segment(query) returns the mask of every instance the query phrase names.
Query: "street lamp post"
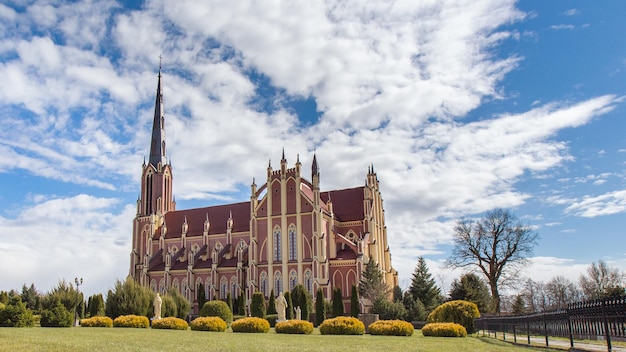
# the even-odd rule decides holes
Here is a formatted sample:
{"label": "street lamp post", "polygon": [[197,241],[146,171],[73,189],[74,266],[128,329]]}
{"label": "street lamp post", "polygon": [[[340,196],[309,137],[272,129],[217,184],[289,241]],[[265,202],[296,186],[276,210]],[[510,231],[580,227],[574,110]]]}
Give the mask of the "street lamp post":
{"label": "street lamp post", "polygon": [[[75,282],[76,286],[80,298],[80,291],[79,287],[83,284],[83,278],[81,277],[82,278],[75,277],[74,284]],[[74,326],[76,327],[80,326],[79,325],[80,318],[78,314],[78,309],[75,314],[75,322]],[[82,307],[83,303],[83,299],[81,297],[81,301],[80,304]]]}

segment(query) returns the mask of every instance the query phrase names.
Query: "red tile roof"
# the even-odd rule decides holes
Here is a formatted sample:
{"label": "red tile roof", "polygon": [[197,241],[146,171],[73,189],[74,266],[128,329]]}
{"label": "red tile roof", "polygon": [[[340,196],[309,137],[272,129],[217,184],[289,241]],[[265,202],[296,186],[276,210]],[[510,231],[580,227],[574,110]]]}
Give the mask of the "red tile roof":
{"label": "red tile roof", "polygon": [[168,212],[165,216],[165,220],[167,228],[166,238],[173,238],[180,237],[182,233],[182,226],[186,217],[188,226],[187,237],[203,235],[205,221],[208,213],[210,225],[209,234],[221,234],[226,233],[227,221],[232,211],[233,223],[233,232],[244,232],[249,231],[250,217],[250,202],[238,203],[199,208]]}
{"label": "red tile roof", "polygon": [[331,191],[321,192],[320,197],[325,204],[330,199],[333,205],[333,212],[336,218],[341,221],[351,221],[362,220],[365,218],[363,206],[364,196],[364,186],[355,188]]}

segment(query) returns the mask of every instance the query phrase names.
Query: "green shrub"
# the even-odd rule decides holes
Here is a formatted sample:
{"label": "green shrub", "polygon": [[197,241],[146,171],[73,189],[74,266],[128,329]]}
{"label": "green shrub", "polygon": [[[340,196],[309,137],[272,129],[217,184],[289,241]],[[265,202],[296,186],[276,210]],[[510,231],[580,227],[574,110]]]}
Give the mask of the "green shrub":
{"label": "green shrub", "polygon": [[194,319],[191,323],[191,330],[198,331],[208,331],[223,332],[226,330],[227,326],[226,322],[222,318],[213,316],[211,317],[201,317]]}
{"label": "green shrub", "polygon": [[276,323],[275,328],[276,333],[293,334],[310,334],[313,332],[314,328],[312,323],[307,321],[301,320],[289,320],[285,321]]}
{"label": "green shrub", "polygon": [[42,310],[40,320],[40,327],[71,327],[74,320],[74,316],[71,312],[67,310],[60,300],[57,299],[54,305],[50,308]]}
{"label": "green shrub", "polygon": [[254,292],[252,296],[251,305],[251,313],[252,317],[265,318],[266,314],[265,299],[263,293],[259,292]]}
{"label": "green shrub", "polygon": [[316,293],[315,308],[315,322],[316,326],[320,326],[322,323],[326,318],[326,314],[324,304],[325,303],[322,289],[320,288],[319,287]]}
{"label": "green shrub", "polygon": [[223,301],[217,300],[213,300],[205,303],[200,311],[199,315],[202,317],[206,317],[211,316],[219,317],[223,320],[229,325],[233,320],[233,315],[227,303]]}
{"label": "green shrub", "polygon": [[113,290],[109,290],[107,295],[105,307],[106,315],[114,319],[119,316],[126,315],[153,316],[153,302],[155,295],[150,289],[141,285],[130,276],[124,281],[116,280]]}
{"label": "green shrub", "polygon": [[4,303],[0,302],[0,310],[4,309],[6,305]]}
{"label": "green shrub", "polygon": [[113,321],[110,317],[102,316],[96,316],[86,319],[82,319],[79,324],[83,327],[112,327],[113,325]]}
{"label": "green shrub", "polygon": [[269,322],[270,326],[271,327],[275,327],[275,326],[277,323],[278,315],[276,314],[272,314],[270,315],[266,315],[265,319]]}
{"label": "green shrub", "polygon": [[421,330],[424,336],[449,337],[463,337],[467,336],[467,332],[464,326],[454,323],[429,323],[424,326]]}
{"label": "green shrub", "polygon": [[338,287],[333,290],[332,301],[332,313],[333,317],[343,316],[344,314],[344,310],[343,297],[342,293],[341,288]]}
{"label": "green shrub", "polygon": [[116,317],[113,321],[113,326],[116,327],[141,328],[148,328],[150,325],[148,318],[144,316],[130,315],[124,315]]}
{"label": "green shrub", "polygon": [[365,331],[365,327],[363,323],[356,318],[352,317],[335,317],[337,318],[323,320],[325,321],[319,326],[320,333],[323,335],[363,335]]}
{"label": "green shrub", "polygon": [[268,321],[262,318],[254,317],[248,317],[232,322],[231,327],[233,332],[258,333],[266,333],[270,330],[270,326]]}
{"label": "green shrub", "polygon": [[440,323],[447,322],[460,324],[465,327],[467,333],[474,333],[474,319],[479,318],[480,314],[477,305],[474,303],[462,300],[453,300],[445,303],[439,306],[428,315],[427,322],[430,323]]}
{"label": "green shrub", "polygon": [[386,296],[381,296],[374,301],[371,312],[375,314],[379,314],[379,318],[382,320],[403,320],[407,317],[407,312],[403,302],[399,301],[392,302]]}
{"label": "green shrub", "polygon": [[412,336],[414,332],[414,328],[412,324],[408,322],[401,320],[380,320],[373,323],[368,326],[368,330],[371,335],[377,335],[400,336]]}
{"label": "green shrub", "polygon": [[100,316],[104,316],[105,312],[104,300],[102,294],[95,294],[91,296],[90,296],[88,300],[87,310],[90,317]]}
{"label": "green shrub", "polygon": [[26,307],[19,297],[14,297],[5,305],[4,309],[0,309],[0,327],[32,327],[34,324],[34,318],[32,312],[28,309]]}
{"label": "green shrub", "polygon": [[152,329],[160,329],[181,330],[188,330],[188,324],[185,320],[175,317],[165,317],[165,318],[154,320],[152,322]]}

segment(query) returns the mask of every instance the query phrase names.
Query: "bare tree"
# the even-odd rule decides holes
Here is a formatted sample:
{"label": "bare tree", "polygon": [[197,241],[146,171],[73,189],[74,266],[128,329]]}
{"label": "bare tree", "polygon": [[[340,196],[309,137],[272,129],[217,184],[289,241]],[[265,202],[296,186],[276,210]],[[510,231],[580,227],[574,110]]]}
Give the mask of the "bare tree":
{"label": "bare tree", "polygon": [[579,282],[580,286],[586,299],[596,299],[612,296],[625,295],[624,282],[624,275],[616,268],[611,268],[603,261],[599,259],[598,263],[592,263],[587,270],[587,275],[580,275]]}
{"label": "bare tree", "polygon": [[577,287],[568,279],[563,276],[554,276],[545,286],[545,290],[547,297],[549,309],[554,309],[565,308],[569,303],[573,303],[579,301],[581,296]]}
{"label": "bare tree", "polygon": [[486,276],[491,292],[495,312],[500,313],[500,301],[499,286],[513,271],[523,265],[531,254],[538,238],[538,234],[528,225],[521,224],[509,210],[496,209],[486,213],[482,219],[475,221],[464,219],[457,221],[454,230],[454,245],[447,265],[451,267],[461,267],[476,266]]}

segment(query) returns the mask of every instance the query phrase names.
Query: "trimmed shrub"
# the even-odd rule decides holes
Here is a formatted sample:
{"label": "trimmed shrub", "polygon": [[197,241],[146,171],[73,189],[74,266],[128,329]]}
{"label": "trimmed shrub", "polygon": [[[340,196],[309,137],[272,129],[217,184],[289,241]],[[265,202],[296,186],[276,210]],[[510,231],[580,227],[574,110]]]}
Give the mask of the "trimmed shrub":
{"label": "trimmed shrub", "polygon": [[270,326],[271,327],[275,327],[275,326],[277,323],[278,315],[276,314],[272,314],[270,315],[266,315],[265,319],[269,322]]}
{"label": "trimmed shrub", "polygon": [[268,305],[266,310],[266,314],[277,314],[277,312],[275,300],[275,294],[274,289],[272,289],[269,296]]}
{"label": "trimmed shrub", "polygon": [[83,327],[113,327],[113,321],[110,317],[102,316],[96,316],[86,319],[82,319],[79,324]]}
{"label": "trimmed shrub", "polygon": [[467,332],[464,326],[454,323],[429,323],[424,326],[421,330],[424,336],[447,337],[463,337],[467,336]]}
{"label": "trimmed shrub", "polygon": [[276,323],[275,328],[276,333],[293,334],[310,334],[313,332],[314,328],[312,323],[307,321],[301,320],[289,320],[285,321]]}
{"label": "trimmed shrub", "polygon": [[316,326],[320,326],[326,318],[326,314],[324,304],[325,303],[322,289],[320,288],[319,287],[316,293],[315,308],[315,322]]}
{"label": "trimmed shrub", "polygon": [[252,317],[265,318],[266,314],[265,299],[263,293],[259,292],[254,292],[252,296],[251,305],[251,313]]}
{"label": "trimmed shrub", "polygon": [[182,330],[188,330],[188,323],[184,320],[179,318],[173,317],[167,317],[165,318],[159,319],[152,321],[152,329],[161,329]]}
{"label": "trimmed shrub", "polygon": [[198,331],[208,331],[223,332],[226,330],[227,326],[226,322],[220,317],[213,316],[211,317],[201,317],[194,319],[191,323],[191,330]]}
{"label": "trimmed shrub", "polygon": [[262,318],[254,317],[248,317],[232,322],[231,327],[233,332],[256,333],[266,333],[270,330],[270,326],[268,321]]}
{"label": "trimmed shrub", "polygon": [[19,297],[9,299],[11,300],[6,304],[4,308],[0,310],[0,327],[32,327],[34,324],[34,318],[32,312],[26,308],[26,307]]}
{"label": "trimmed shrub", "polygon": [[213,301],[206,302],[200,311],[199,315],[202,317],[208,317],[210,316],[219,317],[223,320],[228,324],[232,323],[233,319],[233,315],[231,310],[227,303],[223,301],[217,300],[211,300]]}
{"label": "trimmed shrub", "polygon": [[368,326],[368,330],[371,335],[403,336],[412,336],[414,332],[414,328],[412,324],[408,322],[401,320],[380,320],[373,323]]}
{"label": "trimmed shrub", "polygon": [[109,290],[107,295],[105,307],[106,315],[114,319],[120,316],[126,315],[153,316],[153,300],[156,294],[148,288],[140,285],[139,283],[129,276],[124,282],[117,279],[113,290]]}
{"label": "trimmed shrub", "polygon": [[471,334],[475,332],[474,325],[474,319],[479,318],[480,314],[477,305],[474,303],[462,300],[456,300],[447,302],[439,306],[428,315],[427,323],[440,323],[447,322],[456,323],[464,326],[467,332]]}
{"label": "trimmed shrub", "polygon": [[358,295],[358,291],[357,286],[353,284],[352,286],[351,293],[350,314],[353,317],[357,317],[360,312],[360,307]]}
{"label": "trimmed shrub", "polygon": [[57,299],[53,307],[48,309],[44,309],[41,313],[40,323],[41,327],[71,327],[74,319],[72,312],[68,311],[62,303],[61,305],[61,301]]}
{"label": "trimmed shrub", "polygon": [[343,296],[342,293],[341,288],[338,287],[333,290],[332,301],[332,313],[333,317],[343,316],[344,314]]}
{"label": "trimmed shrub", "polygon": [[323,335],[363,335],[365,331],[365,327],[363,323],[356,318],[352,317],[335,317],[337,318],[323,320],[325,321],[319,326],[320,333]]}
{"label": "trimmed shrub", "polygon": [[123,315],[119,316],[113,320],[113,327],[134,328],[148,328],[150,325],[148,318],[144,316],[130,315]]}

